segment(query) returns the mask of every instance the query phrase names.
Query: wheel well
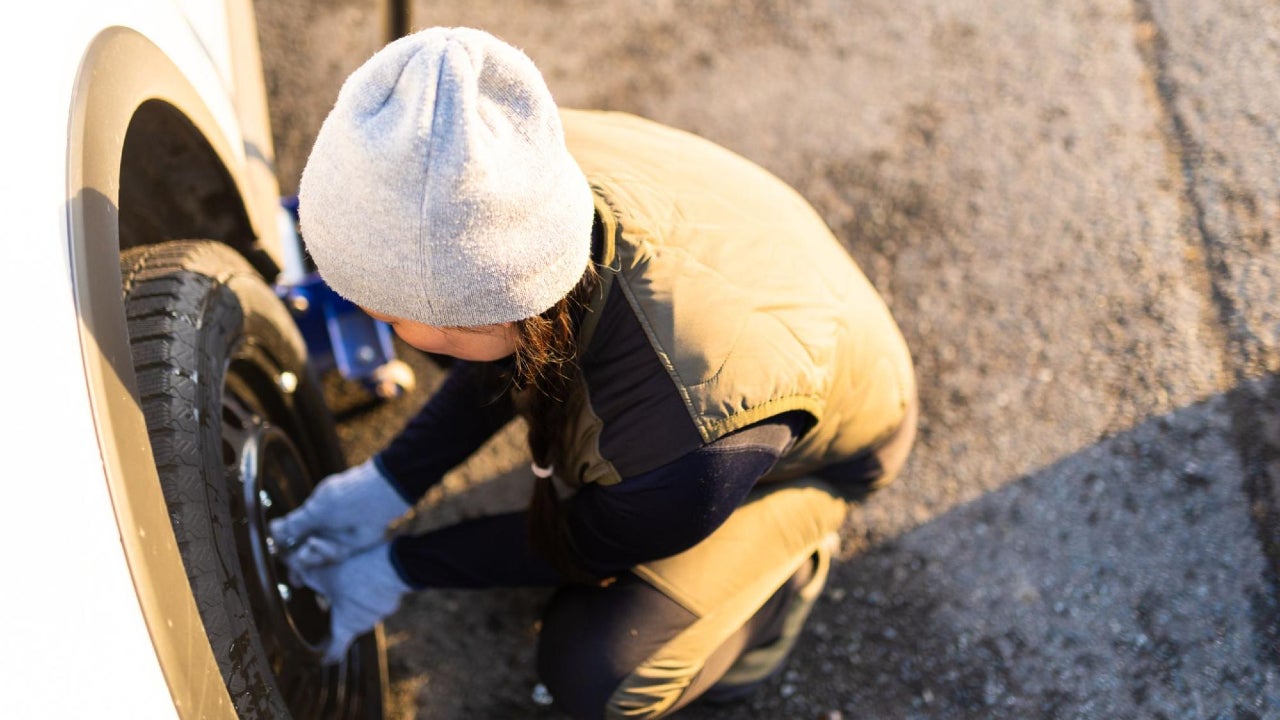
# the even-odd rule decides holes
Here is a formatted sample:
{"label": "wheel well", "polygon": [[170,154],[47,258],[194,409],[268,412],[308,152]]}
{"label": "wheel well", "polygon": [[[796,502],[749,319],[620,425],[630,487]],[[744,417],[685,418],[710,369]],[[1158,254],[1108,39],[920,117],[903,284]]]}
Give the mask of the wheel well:
{"label": "wheel well", "polygon": [[210,144],[185,114],[169,103],[153,99],[142,103],[133,114],[126,133],[121,156],[118,210],[120,250],[176,239],[210,239],[226,243],[245,256],[264,277],[271,279],[278,270],[269,256],[259,247],[237,186]]}

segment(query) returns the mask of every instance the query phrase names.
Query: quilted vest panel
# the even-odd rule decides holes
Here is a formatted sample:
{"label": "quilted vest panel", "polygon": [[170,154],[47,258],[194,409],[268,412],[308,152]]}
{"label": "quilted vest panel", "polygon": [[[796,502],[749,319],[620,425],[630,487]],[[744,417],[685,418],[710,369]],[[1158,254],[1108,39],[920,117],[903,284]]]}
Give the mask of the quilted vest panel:
{"label": "quilted vest panel", "polygon": [[[812,414],[815,423],[771,472],[770,479],[792,478],[871,448],[898,428],[916,388],[907,346],[882,299],[810,205],[786,184],[748,160],[694,135],[622,113],[564,110],[562,114],[569,148],[598,197],[597,208],[605,218],[609,282],[622,291],[679,392],[703,440],[709,442],[759,420],[793,409]],[[592,440],[600,434],[587,400],[576,427],[569,430],[567,467],[592,468],[579,476],[585,481],[617,482]]]}

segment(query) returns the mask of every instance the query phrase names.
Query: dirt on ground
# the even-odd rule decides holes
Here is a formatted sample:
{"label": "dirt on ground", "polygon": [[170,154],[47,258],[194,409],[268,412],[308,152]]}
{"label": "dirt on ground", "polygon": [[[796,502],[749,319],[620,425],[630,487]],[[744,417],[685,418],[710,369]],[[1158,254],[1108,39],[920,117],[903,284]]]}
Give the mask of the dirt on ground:
{"label": "dirt on ground", "polygon": [[[630,111],[703,135],[771,169],[811,201],[886,298],[913,349],[920,383],[923,423],[912,459],[899,482],[852,509],[830,582],[787,669],[747,702],[731,708],[690,707],[682,718],[1043,718],[1188,717],[1280,718],[1280,634],[1277,609],[1280,533],[1275,500],[1280,491],[1280,258],[1271,247],[1280,227],[1280,9],[1259,0],[1221,3],[1153,0],[997,3],[869,0],[430,2],[412,2],[413,24],[484,27],[530,54],[561,105]],[[395,718],[556,718],[530,700],[541,590],[417,593],[387,623]],[[281,183],[290,192],[342,79],[381,45],[385,19],[373,0],[258,0]],[[447,480],[422,508],[419,528],[523,504],[528,492],[520,427],[511,427]],[[441,376],[433,362],[407,350],[423,384],[412,396],[383,405],[337,391],[344,443],[353,462],[377,452]]]}

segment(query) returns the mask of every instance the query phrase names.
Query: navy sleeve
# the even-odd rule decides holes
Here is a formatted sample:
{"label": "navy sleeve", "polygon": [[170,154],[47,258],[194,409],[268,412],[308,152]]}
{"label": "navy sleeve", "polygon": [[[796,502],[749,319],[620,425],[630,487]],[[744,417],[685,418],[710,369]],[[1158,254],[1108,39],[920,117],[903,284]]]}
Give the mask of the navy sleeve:
{"label": "navy sleeve", "polygon": [[469,456],[514,417],[514,408],[508,392],[494,393],[488,386],[487,375],[492,369],[481,364],[460,362],[455,364],[442,385],[404,429],[373,461],[410,504],[415,503],[451,469]]}
{"label": "navy sleeve", "polygon": [[[587,485],[567,501],[568,523],[572,539],[585,569],[600,577],[613,576],[643,562],[677,554],[709,536],[737,508],[760,477],[767,473],[807,423],[806,415],[790,414],[764,421],[695,450],[666,465],[611,486]],[[529,547],[525,512],[474,519],[422,535],[400,537],[393,544],[393,557],[406,580],[416,588],[469,588],[558,585],[565,581]]]}

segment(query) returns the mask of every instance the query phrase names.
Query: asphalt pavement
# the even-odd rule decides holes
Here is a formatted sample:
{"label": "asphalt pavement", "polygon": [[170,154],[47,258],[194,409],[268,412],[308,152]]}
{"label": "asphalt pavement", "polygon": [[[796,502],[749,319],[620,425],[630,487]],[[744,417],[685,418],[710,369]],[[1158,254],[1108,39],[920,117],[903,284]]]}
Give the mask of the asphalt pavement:
{"label": "asphalt pavement", "polygon": [[[919,441],[902,479],[852,510],[833,576],[787,669],[745,705],[688,710],[689,718],[1280,718],[1280,255],[1272,246],[1280,237],[1280,5],[1264,0],[1012,2],[892,0],[509,2],[438,3],[413,2],[414,26],[462,24],[485,28],[529,52],[562,105],[628,110],[704,135],[771,169],[810,199],[889,302],[915,355],[923,408]],[[512,591],[415,595],[388,624],[397,714],[423,718],[556,717],[530,702],[540,592]],[[343,78],[380,46],[385,21],[373,0],[257,0],[282,187],[294,189],[310,143]],[[522,502],[520,430],[512,428],[448,481],[420,522],[437,523]],[[343,438],[353,460],[377,451],[440,374],[414,356],[425,386],[417,395],[382,407],[343,406]]]}

